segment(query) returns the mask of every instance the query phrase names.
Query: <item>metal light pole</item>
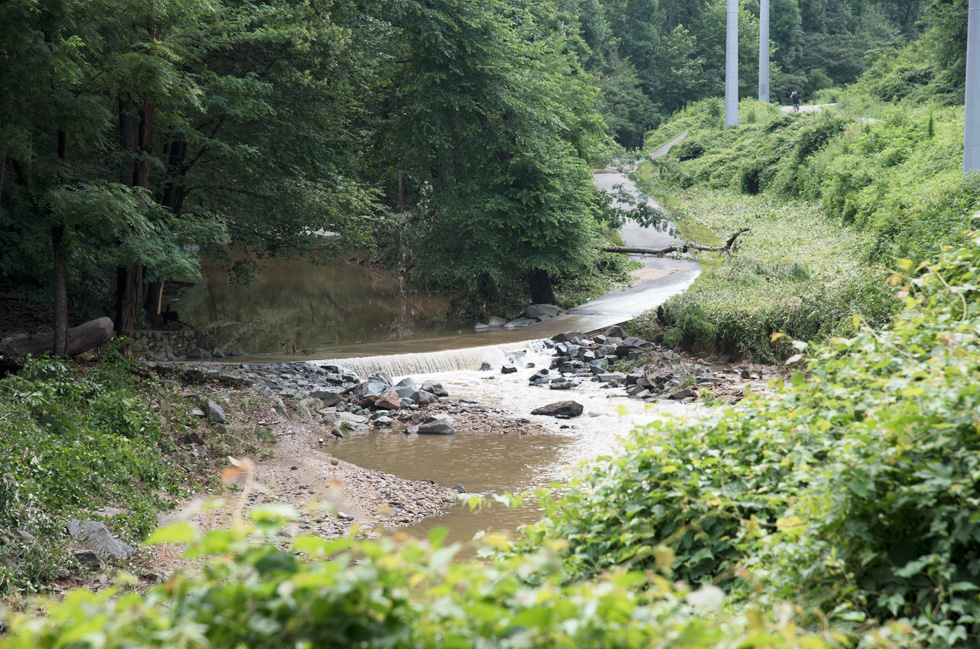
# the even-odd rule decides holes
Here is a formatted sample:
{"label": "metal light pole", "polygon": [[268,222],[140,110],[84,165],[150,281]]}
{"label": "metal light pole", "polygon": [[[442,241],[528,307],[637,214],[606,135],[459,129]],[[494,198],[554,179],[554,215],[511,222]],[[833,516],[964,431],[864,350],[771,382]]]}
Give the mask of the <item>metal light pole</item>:
{"label": "metal light pole", "polygon": [[770,13],[769,0],[760,0],[760,32],[759,55],[759,100],[766,103],[770,102],[769,101],[770,67],[769,48],[769,39]]}
{"label": "metal light pole", "polygon": [[969,0],[966,79],[965,108],[965,125],[963,166],[964,176],[980,171],[980,0]]}
{"label": "metal light pole", "polygon": [[726,58],[725,107],[725,125],[730,127],[738,125],[738,0],[727,0],[727,25]]}

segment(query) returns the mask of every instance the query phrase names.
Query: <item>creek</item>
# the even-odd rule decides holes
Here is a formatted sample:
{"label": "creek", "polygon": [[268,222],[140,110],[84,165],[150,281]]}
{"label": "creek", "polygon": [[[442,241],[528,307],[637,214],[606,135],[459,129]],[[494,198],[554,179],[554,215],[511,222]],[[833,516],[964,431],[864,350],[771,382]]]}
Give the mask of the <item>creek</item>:
{"label": "creek", "polygon": [[[443,383],[453,399],[477,402],[547,426],[552,434],[528,436],[505,434],[422,436],[394,434],[373,428],[348,434],[344,440],[328,442],[326,450],[343,460],[412,480],[431,480],[450,488],[461,483],[467,492],[488,495],[522,492],[566,481],[577,464],[610,455],[634,426],[668,415],[689,416],[699,407],[663,401],[650,411],[644,402],[627,399],[622,389],[602,389],[599,383],[587,382],[567,392],[528,387],[528,377],[537,370],[519,364],[520,372],[503,376],[499,370],[508,353],[523,350],[538,369],[551,364],[541,345],[533,342],[561,332],[596,330],[631,319],[687,288],[701,271],[694,260],[645,258],[638,286],[608,294],[560,316],[522,329],[475,334],[470,324],[463,328],[451,327],[444,318],[448,300],[408,292],[397,275],[350,264],[315,265],[296,260],[265,268],[248,287],[232,283],[216,266],[205,267],[204,281],[185,292],[174,306],[187,323],[214,331],[218,346],[249,350],[248,363],[303,360],[346,366],[365,378],[381,369],[398,378],[409,375],[419,381],[431,378]],[[421,535],[436,524],[450,528],[452,540],[465,541],[482,529],[513,532],[519,525],[537,520],[540,512],[534,503],[511,509],[495,504],[474,513],[462,505],[411,530]],[[676,242],[672,228],[657,229],[628,225],[621,232],[626,246],[662,247]],[[583,416],[564,422],[529,414],[535,407],[570,398],[586,407]],[[596,174],[596,184],[608,191],[617,183],[636,193],[635,185],[618,173]],[[485,361],[496,369],[491,372],[478,370]]]}

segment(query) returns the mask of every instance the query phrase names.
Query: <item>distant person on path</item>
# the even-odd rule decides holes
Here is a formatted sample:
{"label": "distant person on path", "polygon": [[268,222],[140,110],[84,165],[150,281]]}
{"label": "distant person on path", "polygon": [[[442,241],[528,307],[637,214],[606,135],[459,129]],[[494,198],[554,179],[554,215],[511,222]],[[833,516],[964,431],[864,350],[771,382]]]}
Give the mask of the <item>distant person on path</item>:
{"label": "distant person on path", "polygon": [[800,95],[798,91],[793,90],[790,96],[793,106],[794,110],[798,112],[800,109]]}

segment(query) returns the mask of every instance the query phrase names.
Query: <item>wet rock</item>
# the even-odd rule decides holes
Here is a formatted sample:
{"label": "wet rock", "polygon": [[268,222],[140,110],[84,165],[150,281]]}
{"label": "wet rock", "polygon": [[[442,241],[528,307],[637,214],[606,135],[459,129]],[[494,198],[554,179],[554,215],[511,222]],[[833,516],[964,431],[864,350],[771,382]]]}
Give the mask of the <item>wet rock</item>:
{"label": "wet rock", "polygon": [[460,484],[461,485],[456,485],[455,487],[451,488],[458,493],[463,494],[461,493],[466,493],[466,489]]}
{"label": "wet rock", "polygon": [[501,374],[512,374],[518,371],[516,367],[512,364],[505,364],[501,369]]}
{"label": "wet rock", "polygon": [[489,362],[482,362],[481,364],[480,371],[490,371],[494,368],[493,367]]}
{"label": "wet rock", "polygon": [[571,380],[564,378],[560,378],[552,380],[549,385],[549,389],[554,390],[568,390],[580,384],[576,381]]}
{"label": "wet rock", "polygon": [[206,350],[199,347],[195,347],[188,352],[187,357],[190,359],[200,360],[201,359],[211,358],[211,354]]}
{"label": "wet rock", "polygon": [[488,319],[488,325],[492,328],[500,328],[504,327],[507,323],[506,319],[499,317],[495,316]]}
{"label": "wet rock", "polygon": [[401,398],[398,392],[394,389],[390,389],[385,392],[375,401],[374,406],[376,409],[383,410],[398,410],[401,406]]}
{"label": "wet rock", "polygon": [[407,435],[417,435],[419,432],[419,425],[414,425],[406,428],[403,433]]}
{"label": "wet rock", "polygon": [[423,382],[422,390],[430,393],[438,397],[448,397],[449,393],[443,386],[442,384],[431,380]]}
{"label": "wet rock", "polygon": [[563,343],[574,339],[581,338],[582,333],[578,331],[573,331],[569,332],[560,333],[552,337],[551,341],[558,343]]}
{"label": "wet rock", "polygon": [[230,356],[234,357],[238,357],[247,356],[248,354],[246,351],[240,348],[236,348],[231,351]]}
{"label": "wet rock", "polygon": [[418,434],[441,435],[454,435],[455,431],[452,425],[452,419],[446,415],[437,415],[428,419],[418,426]]}
{"label": "wet rock", "polygon": [[226,354],[219,348],[214,348],[211,353],[211,355],[215,358],[225,358]]}
{"label": "wet rock", "polygon": [[505,324],[503,328],[506,329],[514,329],[523,328],[536,323],[537,320],[529,318],[518,318]]}
{"label": "wet rock", "polygon": [[92,521],[84,521],[73,519],[68,522],[68,530],[70,535],[81,542],[83,546],[95,553],[99,558],[108,559],[121,559],[131,554],[135,551],[133,547],[115,538],[104,524]]}
{"label": "wet rock", "polygon": [[558,418],[568,418],[580,416],[584,412],[584,407],[579,403],[572,401],[562,401],[546,405],[536,409],[531,412],[532,415],[539,415],[552,416]]}
{"label": "wet rock", "polygon": [[742,368],[744,369],[741,369],[739,374],[742,379],[750,379],[751,375],[748,369]]}
{"label": "wet rock", "polygon": [[474,331],[480,333],[489,331],[492,328],[488,324],[482,323],[476,323],[474,326]]}
{"label": "wet rock", "polygon": [[556,317],[560,311],[558,307],[550,304],[536,304],[528,306],[525,313],[527,318],[531,318],[539,320]]}

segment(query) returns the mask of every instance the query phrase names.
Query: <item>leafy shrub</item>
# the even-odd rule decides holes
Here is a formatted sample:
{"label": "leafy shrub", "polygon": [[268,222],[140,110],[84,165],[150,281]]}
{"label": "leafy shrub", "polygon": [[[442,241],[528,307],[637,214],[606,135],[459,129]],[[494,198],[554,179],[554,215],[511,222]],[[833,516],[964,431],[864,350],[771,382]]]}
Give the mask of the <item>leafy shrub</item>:
{"label": "leafy shrub", "polygon": [[[573,577],[583,577],[623,565],[638,568],[655,566],[657,556],[671,556],[676,574],[695,583],[710,581],[725,584],[736,598],[748,597],[750,590],[731,578],[740,568],[775,586],[767,599],[799,599],[824,609],[818,618],[857,621],[892,620],[917,628],[921,638],[912,646],[965,647],[980,634],[980,439],[977,416],[980,399],[980,238],[973,237],[965,247],[947,250],[936,265],[924,265],[903,281],[904,309],[883,332],[863,325],[848,338],[834,338],[811,352],[807,367],[766,397],[754,396],[731,408],[696,421],[655,423],[634,431],[622,455],[590,469],[578,485],[550,507],[548,518],[530,529],[527,544],[533,548],[557,538],[569,540],[563,558]],[[808,349],[807,343],[793,343],[796,350]]]}
{"label": "leafy shrub", "polygon": [[[206,561],[199,575],[177,574],[145,595],[125,591],[126,583],[100,594],[74,590],[60,603],[49,605],[47,617],[14,616],[10,621],[11,634],[0,639],[2,649],[44,649],[98,641],[102,647],[171,648],[207,646],[215,649],[300,647],[419,648],[602,648],[762,647],[828,649],[858,637],[831,628],[806,633],[784,614],[765,615],[755,607],[748,614],[721,612],[722,603],[710,589],[692,592],[655,573],[618,573],[593,582],[560,585],[560,564],[551,548],[492,564],[451,561],[458,547],[443,547],[444,530],[430,533],[428,542],[385,539],[377,541],[325,540],[311,536],[296,537],[285,548],[276,545],[276,532],[296,514],[286,507],[266,507],[251,511],[258,534],[249,540],[243,520],[230,531],[214,531],[198,538],[186,523],[160,531],[155,540],[189,541],[186,556]],[[868,646],[885,637],[875,630],[864,636]],[[504,548],[506,540],[495,536],[489,540]],[[539,579],[533,585],[525,578],[533,573]]]}

